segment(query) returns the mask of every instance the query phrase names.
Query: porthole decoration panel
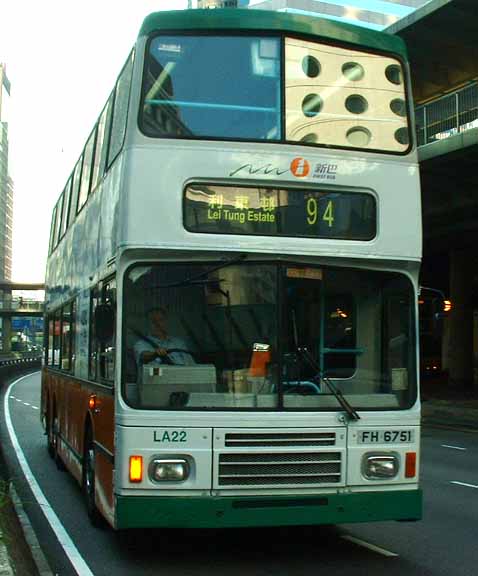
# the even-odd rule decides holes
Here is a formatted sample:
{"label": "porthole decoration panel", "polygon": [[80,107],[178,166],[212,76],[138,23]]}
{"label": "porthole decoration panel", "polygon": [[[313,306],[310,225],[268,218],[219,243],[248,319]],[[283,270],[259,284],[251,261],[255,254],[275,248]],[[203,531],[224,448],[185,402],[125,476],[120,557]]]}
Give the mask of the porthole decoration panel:
{"label": "porthole decoration panel", "polygon": [[409,134],[406,98],[402,66],[399,61],[389,57],[291,38],[287,38],[285,46],[285,84],[286,140],[309,144],[380,150],[391,152],[405,152],[409,147]]}

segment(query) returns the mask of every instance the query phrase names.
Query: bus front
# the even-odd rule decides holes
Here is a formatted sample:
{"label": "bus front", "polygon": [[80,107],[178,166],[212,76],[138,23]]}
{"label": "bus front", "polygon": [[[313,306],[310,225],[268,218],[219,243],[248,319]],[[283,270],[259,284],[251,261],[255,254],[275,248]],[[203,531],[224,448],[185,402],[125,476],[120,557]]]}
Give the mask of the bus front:
{"label": "bus front", "polygon": [[202,11],[155,14],[146,20],[138,43],[131,95],[125,176],[118,227],[124,235],[117,259],[120,303],[121,381],[116,402],[115,527],[214,527],[292,525],[420,519],[421,493],[418,482],[420,421],[417,369],[417,285],[421,250],[420,199],[416,151],[413,143],[405,52],[398,38],[330,22],[259,11]]}

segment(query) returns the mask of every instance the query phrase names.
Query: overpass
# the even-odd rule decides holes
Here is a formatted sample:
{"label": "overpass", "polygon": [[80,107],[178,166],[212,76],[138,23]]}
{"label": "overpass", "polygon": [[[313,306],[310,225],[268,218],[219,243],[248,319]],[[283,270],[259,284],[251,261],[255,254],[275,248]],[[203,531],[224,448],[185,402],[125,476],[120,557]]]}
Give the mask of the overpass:
{"label": "overpass", "polygon": [[4,281],[0,281],[0,324],[1,328],[0,345],[0,355],[9,355],[11,351],[12,327],[12,318],[39,318],[43,317],[43,310],[44,304],[43,300],[31,298],[27,298],[22,295],[14,295],[13,292],[24,291],[44,291],[44,284],[38,283],[16,283]]}
{"label": "overpass", "polygon": [[434,0],[386,30],[405,39],[409,53],[415,103],[421,177],[424,233],[423,260],[421,284],[441,290],[451,298],[454,305],[446,322],[443,336],[442,361],[450,376],[450,383],[467,388],[470,392],[478,390],[478,348],[474,342],[478,342],[478,255],[475,248],[478,232],[478,74],[478,2],[474,0]]}

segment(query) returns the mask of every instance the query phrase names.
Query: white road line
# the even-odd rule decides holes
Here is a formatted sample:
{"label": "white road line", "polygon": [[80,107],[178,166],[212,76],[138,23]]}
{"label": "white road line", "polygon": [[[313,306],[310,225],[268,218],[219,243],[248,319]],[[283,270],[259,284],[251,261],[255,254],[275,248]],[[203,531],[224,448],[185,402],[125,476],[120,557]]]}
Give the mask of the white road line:
{"label": "white road line", "polygon": [[478,489],[478,485],[475,485],[461,482],[457,481],[450,481],[450,483],[457,485],[471,488]]}
{"label": "white road line", "polygon": [[387,557],[398,557],[398,554],[395,553],[375,545],[355,537],[350,535],[342,535],[341,538],[351,542]]}
{"label": "white road line", "polygon": [[[30,406],[35,410],[39,410],[39,408],[26,402],[21,402],[26,406]],[[20,402],[22,401],[18,399],[15,396],[11,395],[10,394],[9,398],[14,399]]]}
{"label": "white road line", "polygon": [[449,445],[441,445],[442,447],[457,450],[461,451],[465,451],[468,449],[461,447]]}
{"label": "white road line", "polygon": [[29,374],[16,380],[10,385],[4,398],[4,407],[5,419],[12,446],[14,447],[18,461],[36,499],[65,553],[79,576],[94,576],[87,564],[74,544],[66,530],[43,493],[30,468],[16,436],[10,415],[8,399],[11,389],[19,382],[33,374]]}

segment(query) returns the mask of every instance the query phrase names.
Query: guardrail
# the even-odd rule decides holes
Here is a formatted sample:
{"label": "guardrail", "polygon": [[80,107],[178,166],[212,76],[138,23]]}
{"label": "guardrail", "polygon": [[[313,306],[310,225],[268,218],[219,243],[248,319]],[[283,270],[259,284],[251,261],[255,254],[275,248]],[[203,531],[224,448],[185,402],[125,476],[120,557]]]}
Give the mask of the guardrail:
{"label": "guardrail", "polygon": [[25,371],[31,368],[41,367],[42,359],[42,355],[31,355],[12,356],[0,357],[0,386],[4,385],[2,379],[11,375]]}
{"label": "guardrail", "polygon": [[456,134],[478,127],[478,83],[474,82],[461,89],[441,97],[424,105],[416,107],[415,114],[418,143],[419,146],[442,140]]}

